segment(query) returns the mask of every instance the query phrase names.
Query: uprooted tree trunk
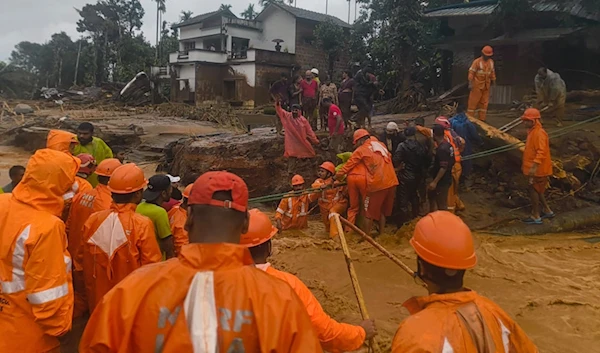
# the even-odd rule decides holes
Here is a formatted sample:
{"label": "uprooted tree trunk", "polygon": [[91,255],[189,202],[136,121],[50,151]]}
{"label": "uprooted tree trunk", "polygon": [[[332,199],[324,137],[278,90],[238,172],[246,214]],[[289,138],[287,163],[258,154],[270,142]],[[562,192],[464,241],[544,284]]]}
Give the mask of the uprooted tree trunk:
{"label": "uprooted tree trunk", "polygon": [[[507,153],[515,163],[521,163],[522,161],[523,153],[525,145],[523,142],[511,135],[502,131],[475,118],[468,117],[470,121],[476,125],[491,140],[493,145],[498,146],[513,144],[518,144],[520,148],[507,151]],[[559,181],[573,190],[579,188],[581,185],[581,181],[571,173],[566,172],[563,168],[561,160],[552,160],[553,168],[553,178]]]}

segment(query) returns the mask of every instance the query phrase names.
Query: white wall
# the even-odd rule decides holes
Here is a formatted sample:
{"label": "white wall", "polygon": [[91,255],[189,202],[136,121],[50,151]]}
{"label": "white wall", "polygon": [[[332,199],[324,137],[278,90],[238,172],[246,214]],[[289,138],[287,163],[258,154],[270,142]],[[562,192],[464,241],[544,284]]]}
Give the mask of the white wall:
{"label": "white wall", "polygon": [[248,85],[255,88],[256,70],[255,63],[245,63],[243,64],[235,65],[231,65],[231,67],[236,73],[241,75],[245,75],[247,80]]}
{"label": "white wall", "polygon": [[195,24],[180,28],[180,40],[183,40],[202,36],[217,35],[221,33],[220,27],[212,27],[205,29],[200,30],[200,24]]}
{"label": "white wall", "polygon": [[263,23],[263,32],[262,41],[254,45],[255,48],[274,51],[275,43],[271,41],[274,39],[281,39],[285,41],[281,44],[283,52],[286,47],[289,53],[295,54],[296,32],[296,18],[288,13],[278,8],[271,7],[271,10],[267,13],[261,19]]}
{"label": "white wall", "polygon": [[[182,79],[188,79],[191,92],[195,92],[195,66],[192,62],[192,64],[183,64],[179,66],[178,65],[179,71],[179,78]],[[180,88],[182,84],[184,83],[180,83]]]}

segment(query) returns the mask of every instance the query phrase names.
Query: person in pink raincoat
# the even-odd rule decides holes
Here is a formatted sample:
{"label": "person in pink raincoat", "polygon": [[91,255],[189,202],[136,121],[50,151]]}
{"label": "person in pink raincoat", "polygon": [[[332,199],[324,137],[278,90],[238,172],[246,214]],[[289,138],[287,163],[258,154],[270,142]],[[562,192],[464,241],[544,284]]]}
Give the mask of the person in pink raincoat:
{"label": "person in pink raincoat", "polygon": [[284,110],[281,106],[278,100],[275,106],[277,114],[285,130],[284,144],[285,150],[284,157],[291,158],[288,167],[288,172],[292,173],[296,163],[296,159],[302,159],[315,157],[315,151],[312,145],[317,145],[320,143],[306,118],[302,116],[302,111],[300,106],[296,104],[292,105],[291,112]]}

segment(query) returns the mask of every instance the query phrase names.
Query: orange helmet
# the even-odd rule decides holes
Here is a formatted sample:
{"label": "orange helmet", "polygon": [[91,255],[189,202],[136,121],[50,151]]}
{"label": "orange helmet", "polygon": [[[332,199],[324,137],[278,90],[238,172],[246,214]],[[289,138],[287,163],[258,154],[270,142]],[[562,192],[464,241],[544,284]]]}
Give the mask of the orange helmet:
{"label": "orange helmet", "polygon": [[268,216],[258,209],[251,209],[248,214],[250,215],[248,232],[241,235],[240,244],[249,248],[260,245],[270,240],[278,231],[272,224]]}
{"label": "orange helmet", "polygon": [[541,119],[541,114],[539,110],[534,108],[527,108],[521,118],[523,120],[529,120],[533,121],[536,119]]}
{"label": "orange helmet", "polygon": [[117,168],[122,165],[120,161],[118,159],[114,158],[110,158],[104,160],[98,164],[96,171],[95,171],[97,175],[102,176],[110,177],[116,168]]}
{"label": "orange helmet", "polygon": [[291,185],[294,186],[301,185],[305,184],[305,181],[301,175],[294,175],[291,180]]}
{"label": "orange helmet", "polygon": [[460,270],[473,268],[477,262],[471,232],[467,225],[457,216],[447,211],[436,211],[425,216],[417,223],[412,237],[410,243],[416,252],[418,256],[428,263],[442,268]]}
{"label": "orange helmet", "polygon": [[78,157],[76,158],[80,159],[81,163],[80,165],[79,172],[87,174],[92,174],[96,165],[96,163],[95,158],[91,155],[86,153],[82,153],[76,156]]}
{"label": "orange helmet", "polygon": [[189,198],[193,186],[193,182],[192,184],[189,184],[184,190],[182,194],[184,198]]}
{"label": "orange helmet", "polygon": [[359,140],[364,137],[370,135],[368,131],[364,129],[359,129],[355,131],[353,135],[353,144],[356,144],[358,140]]}
{"label": "orange helmet", "polygon": [[113,171],[108,184],[108,188],[112,193],[121,194],[126,194],[135,192],[142,189],[147,185],[147,181],[142,170],[138,166],[133,163],[128,163],[117,168]]}
{"label": "orange helmet", "polygon": [[493,49],[492,47],[488,45],[489,46],[484,46],[482,50],[482,54],[486,56],[493,56]]}
{"label": "orange helmet", "polygon": [[326,161],[320,165],[320,168],[324,169],[328,171],[333,174],[335,174],[335,166],[332,162],[328,161]]}

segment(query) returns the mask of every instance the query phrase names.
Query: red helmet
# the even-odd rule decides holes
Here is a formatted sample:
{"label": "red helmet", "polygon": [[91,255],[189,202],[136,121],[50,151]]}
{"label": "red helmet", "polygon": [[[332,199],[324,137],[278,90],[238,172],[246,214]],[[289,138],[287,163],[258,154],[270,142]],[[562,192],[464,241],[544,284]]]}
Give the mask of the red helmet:
{"label": "red helmet", "polygon": [[333,174],[335,174],[335,166],[332,162],[328,161],[326,161],[320,165],[320,168],[324,169],[328,171]]}
{"label": "red helmet", "polygon": [[95,158],[91,155],[86,153],[82,153],[78,155],[77,154],[77,158],[81,160],[80,169],[79,167],[79,172],[83,173],[88,174],[88,175],[93,173],[96,166],[96,162]]}
{"label": "red helmet", "polygon": [[493,56],[493,49],[492,47],[488,45],[489,46],[484,46],[482,50],[482,54],[486,56]]}
{"label": "red helmet", "polygon": [[539,110],[534,108],[527,108],[521,118],[523,120],[528,120],[533,121],[536,119],[541,119],[541,114]]}
{"label": "red helmet", "polygon": [[359,129],[355,131],[353,135],[353,144],[355,144],[362,138],[366,136],[369,136],[370,134],[367,130],[363,129]]}
{"label": "red helmet", "polygon": [[248,211],[250,217],[249,220],[249,225],[248,232],[241,235],[240,244],[249,248],[260,245],[270,240],[279,231],[272,224],[268,216],[258,209],[252,209]]}
{"label": "red helmet", "polygon": [[445,129],[449,129],[451,128],[451,124],[448,119],[444,116],[440,116],[435,119],[435,124],[442,126]]}
{"label": "red helmet", "polygon": [[293,186],[301,185],[305,184],[305,181],[301,175],[295,175],[292,177],[291,184]]}
{"label": "red helmet", "polygon": [[471,232],[467,225],[457,216],[447,211],[437,211],[427,215],[417,222],[413,235],[410,241],[410,243],[419,257],[428,263],[442,268],[459,270],[468,269],[475,267],[477,261]]}

